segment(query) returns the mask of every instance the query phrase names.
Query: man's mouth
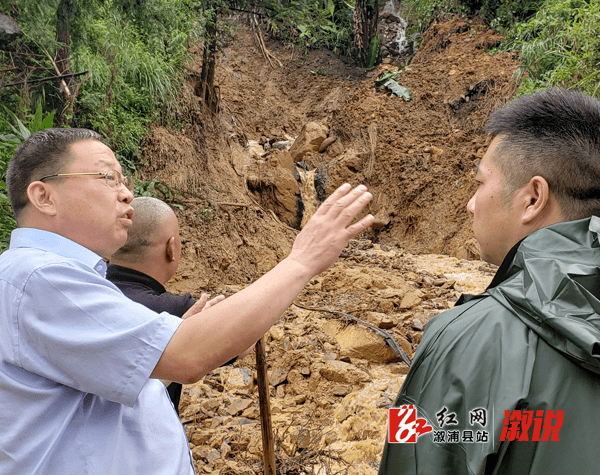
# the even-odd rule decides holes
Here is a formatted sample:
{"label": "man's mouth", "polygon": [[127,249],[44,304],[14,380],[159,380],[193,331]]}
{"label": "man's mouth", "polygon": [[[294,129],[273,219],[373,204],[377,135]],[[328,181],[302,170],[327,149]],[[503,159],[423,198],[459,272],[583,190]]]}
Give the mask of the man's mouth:
{"label": "man's mouth", "polygon": [[125,219],[132,220],[133,215],[134,213],[134,209],[132,208],[131,207],[128,211],[121,216],[121,217]]}

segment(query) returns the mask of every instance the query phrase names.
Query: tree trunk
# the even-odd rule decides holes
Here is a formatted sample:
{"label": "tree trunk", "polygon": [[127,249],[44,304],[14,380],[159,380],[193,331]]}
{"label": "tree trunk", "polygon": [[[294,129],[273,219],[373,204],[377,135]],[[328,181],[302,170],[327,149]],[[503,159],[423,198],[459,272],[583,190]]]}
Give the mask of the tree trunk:
{"label": "tree trunk", "polygon": [[72,0],[61,0],[57,9],[56,18],[57,20],[56,41],[64,45],[57,51],[57,56],[56,63],[59,69],[60,74],[67,74],[71,73],[70,62],[70,26],[69,22],[70,4]]}
{"label": "tree trunk", "polygon": [[203,61],[200,81],[201,91],[199,95],[209,109],[214,112],[218,112],[219,106],[219,99],[217,91],[218,88],[214,85],[214,81],[217,49],[217,14],[213,11],[207,25],[204,49],[203,54]]}
{"label": "tree trunk", "polygon": [[[56,14],[57,25],[56,32],[56,40],[63,45],[57,52],[55,64],[58,70],[57,73],[60,75],[71,74],[70,59],[70,26],[69,19],[72,12],[72,4],[73,0],[60,0]],[[64,115],[65,106],[69,106],[70,93],[64,80],[60,86],[62,92],[61,101],[56,113],[55,120],[57,125],[66,125],[66,118]]]}
{"label": "tree trunk", "polygon": [[360,64],[365,67],[370,66],[372,67],[379,52],[379,48],[375,47],[370,51],[371,42],[377,36],[378,18],[378,0],[356,0],[355,5],[353,31],[355,44],[357,48],[357,57]]}

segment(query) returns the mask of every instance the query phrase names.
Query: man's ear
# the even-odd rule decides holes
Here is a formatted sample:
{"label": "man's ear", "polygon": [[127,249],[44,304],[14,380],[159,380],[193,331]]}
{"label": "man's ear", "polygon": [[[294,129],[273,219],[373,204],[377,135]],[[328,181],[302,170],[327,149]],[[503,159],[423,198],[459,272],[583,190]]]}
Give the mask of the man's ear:
{"label": "man's ear", "polygon": [[171,236],[167,242],[166,249],[166,253],[167,261],[172,263],[175,259],[175,237]]}
{"label": "man's ear", "polygon": [[551,193],[548,183],[545,178],[538,176],[534,176],[530,180],[520,191],[523,207],[522,220],[522,224],[529,224],[543,216],[545,211],[547,211],[551,200]]}
{"label": "man's ear", "polygon": [[41,181],[34,181],[29,184],[26,191],[29,203],[40,212],[49,216],[53,216],[56,215],[57,211],[56,205],[51,185]]}

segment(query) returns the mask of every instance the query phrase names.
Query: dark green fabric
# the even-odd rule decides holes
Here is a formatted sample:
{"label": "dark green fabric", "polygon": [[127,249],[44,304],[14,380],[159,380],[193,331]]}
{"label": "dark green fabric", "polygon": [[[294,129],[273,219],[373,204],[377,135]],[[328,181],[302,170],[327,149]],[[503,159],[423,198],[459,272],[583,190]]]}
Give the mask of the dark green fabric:
{"label": "dark green fabric", "polygon": [[[600,251],[599,242],[600,218],[555,224],[532,233],[509,254],[491,285],[484,294],[461,299],[464,303],[431,319],[427,326],[410,371],[394,405],[415,404],[418,417],[424,417],[435,430],[447,430],[439,427],[436,415],[444,406],[455,415],[460,424],[449,429],[461,431],[482,429],[475,423],[473,428],[469,423],[469,411],[482,407],[488,409],[487,429],[490,435],[489,443],[434,443],[432,433],[421,435],[415,444],[385,444],[379,475],[404,474],[505,474],[576,475],[600,473],[600,455],[595,434],[600,425]],[[505,410],[564,410],[563,425],[559,432],[560,441],[500,441]]]}

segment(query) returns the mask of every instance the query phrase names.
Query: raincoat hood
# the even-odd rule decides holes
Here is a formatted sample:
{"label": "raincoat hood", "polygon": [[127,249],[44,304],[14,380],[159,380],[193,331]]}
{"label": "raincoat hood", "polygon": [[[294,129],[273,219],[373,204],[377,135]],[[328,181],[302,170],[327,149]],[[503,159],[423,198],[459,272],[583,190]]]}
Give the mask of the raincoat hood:
{"label": "raincoat hood", "polygon": [[513,313],[550,345],[575,363],[596,373],[600,373],[600,269],[596,263],[600,262],[600,218],[594,217],[582,220],[558,223],[541,229],[529,235],[510,252],[484,295],[489,295]]}

